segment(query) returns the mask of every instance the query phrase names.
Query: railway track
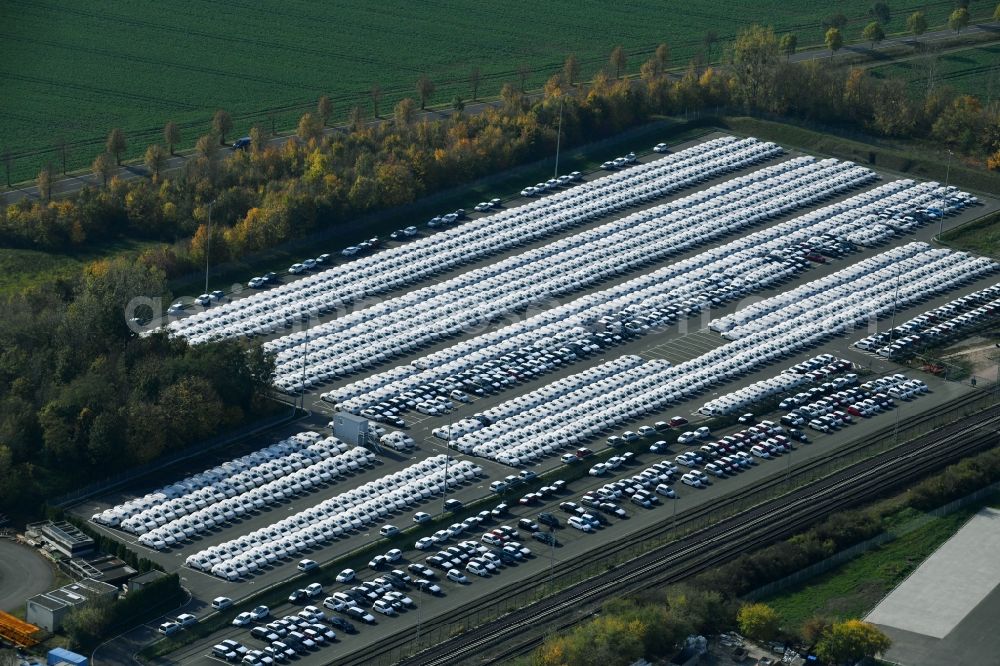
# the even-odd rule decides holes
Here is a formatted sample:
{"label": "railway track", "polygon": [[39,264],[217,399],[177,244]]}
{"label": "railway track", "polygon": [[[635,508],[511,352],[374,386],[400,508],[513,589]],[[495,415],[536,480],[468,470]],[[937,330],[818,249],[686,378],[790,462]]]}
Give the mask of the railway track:
{"label": "railway track", "polygon": [[[474,662],[476,655],[501,642],[506,646],[496,658],[514,655],[532,647],[538,640],[516,639],[525,629],[563,617],[562,627],[580,620],[582,606],[594,607],[611,594],[620,595],[651,584],[676,581],[727,560],[740,553],[777,540],[815,522],[817,517],[860,503],[877,492],[905,484],[940,465],[996,443],[1000,408],[994,407],[852,465],[782,498],[770,500],[627,562],[610,571],[431,648],[402,663],[424,665]],[[589,557],[560,565],[561,574],[627,551],[637,542],[665,535],[675,528],[668,520],[610,543]],[[790,471],[793,476],[807,475],[837,459],[848,459],[879,440],[891,437],[895,426],[887,426],[869,437],[807,462]],[[376,646],[337,660],[348,666],[384,662],[387,655],[398,653],[414,640],[415,629],[411,628]],[[759,485],[728,495],[727,504],[736,505],[773,492],[788,481],[786,473],[777,473]],[[971,393],[949,403],[946,410],[907,419],[907,428],[938,419],[942,412],[959,410],[981,398]],[[470,606],[465,604],[423,625],[425,632],[460,621],[469,614]],[[683,529],[704,520],[718,508],[705,505],[677,516],[676,528]],[[487,607],[513,595],[508,588],[479,599],[474,606]],[[516,586],[520,591],[545,583],[550,573],[542,572]]]}

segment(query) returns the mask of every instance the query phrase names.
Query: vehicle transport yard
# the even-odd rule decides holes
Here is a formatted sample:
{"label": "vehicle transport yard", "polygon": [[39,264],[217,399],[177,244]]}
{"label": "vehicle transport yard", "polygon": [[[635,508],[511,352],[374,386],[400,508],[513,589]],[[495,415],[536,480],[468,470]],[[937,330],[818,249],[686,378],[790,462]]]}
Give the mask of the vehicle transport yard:
{"label": "vehicle transport yard", "polygon": [[[236,625],[183,646],[166,658],[177,664],[216,661],[324,663],[455,607],[620,538],[772,476],[976,389],[898,365],[920,345],[994,322],[1000,311],[995,262],[941,248],[932,242],[942,215],[948,228],[999,209],[1000,202],[850,164],[791,153],[774,144],[716,134],[587,175],[532,187],[526,195],[416,240],[393,241],[358,259],[319,264],[296,279],[171,319],[168,328],[192,341],[258,335],[278,357],[276,385],[292,399],[299,396],[314,416],[251,455],[121,497],[90,500],[72,511],[182,577],[200,621],[218,596],[240,602],[295,577],[302,599],[254,610]],[[412,438],[413,448],[349,446],[323,426],[338,409]],[[336,581],[336,560],[375,543],[371,562]],[[415,516],[419,511],[444,520],[426,528]],[[177,639],[185,629],[179,623],[162,630]]]}

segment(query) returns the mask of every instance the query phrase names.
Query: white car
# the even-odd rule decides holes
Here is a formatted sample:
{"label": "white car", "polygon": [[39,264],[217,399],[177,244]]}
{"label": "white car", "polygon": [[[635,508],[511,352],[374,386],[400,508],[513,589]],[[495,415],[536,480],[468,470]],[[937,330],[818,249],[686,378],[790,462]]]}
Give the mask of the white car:
{"label": "white car", "polygon": [[701,478],[697,475],[693,473],[689,472],[682,475],[681,480],[684,484],[697,488],[702,488],[704,485]]}
{"label": "white car", "polygon": [[677,497],[676,493],[672,487],[666,484],[660,484],[656,485],[655,492],[670,498],[675,498]]}
{"label": "white car", "polygon": [[569,517],[567,521],[568,524],[573,527],[584,532],[592,532],[594,528],[591,523],[583,519],[582,517],[574,515]]}
{"label": "white car", "polygon": [[336,577],[336,581],[339,583],[346,583],[350,582],[354,580],[356,576],[355,570],[349,568],[340,572]]}
{"label": "white car", "polygon": [[604,463],[598,463],[589,469],[589,475],[594,476],[600,476],[604,474],[608,471],[608,465]]}
{"label": "white car", "polygon": [[391,602],[384,599],[377,599],[372,606],[373,610],[387,616],[394,616],[398,614]]}
{"label": "white car", "polygon": [[259,621],[269,617],[270,611],[268,607],[264,605],[261,605],[254,608],[250,613],[253,620]]}
{"label": "white car", "polygon": [[429,550],[435,546],[435,541],[430,537],[423,537],[415,542],[414,547],[419,550]]}
{"label": "white car", "polygon": [[668,153],[669,149],[666,143],[660,143],[653,147],[653,151],[657,153]]}
{"label": "white car", "polygon": [[447,572],[446,577],[451,581],[462,584],[468,584],[468,578],[457,569],[451,569]]}
{"label": "white car", "polygon": [[233,619],[231,623],[233,626],[237,626],[241,627],[248,626],[253,622],[253,615],[249,612],[242,612]]}

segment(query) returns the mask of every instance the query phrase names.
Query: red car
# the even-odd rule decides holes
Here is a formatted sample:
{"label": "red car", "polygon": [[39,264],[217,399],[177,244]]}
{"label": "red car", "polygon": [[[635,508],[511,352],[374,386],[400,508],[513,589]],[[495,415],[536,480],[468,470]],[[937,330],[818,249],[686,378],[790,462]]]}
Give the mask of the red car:
{"label": "red car", "polygon": [[593,453],[590,449],[586,448],[579,448],[574,454],[579,458],[584,458],[593,455]]}
{"label": "red car", "polygon": [[688,420],[686,418],[678,416],[674,416],[667,423],[672,427],[679,427],[687,424]]}

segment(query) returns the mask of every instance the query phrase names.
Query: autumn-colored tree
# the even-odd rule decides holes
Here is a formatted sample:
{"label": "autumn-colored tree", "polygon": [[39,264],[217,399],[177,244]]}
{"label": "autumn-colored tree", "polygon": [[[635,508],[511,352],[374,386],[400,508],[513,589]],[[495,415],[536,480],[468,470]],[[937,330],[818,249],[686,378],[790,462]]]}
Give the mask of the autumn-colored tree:
{"label": "autumn-colored tree", "polygon": [[788,58],[796,52],[797,48],[797,35],[789,33],[782,36],[779,42],[779,50]]}
{"label": "autumn-colored tree", "polygon": [[194,151],[196,156],[210,163],[214,162],[219,153],[219,145],[221,145],[215,134],[210,134],[199,137],[196,142]]}
{"label": "autumn-colored tree", "polygon": [[267,134],[265,129],[258,124],[254,124],[249,131],[251,154],[260,154],[264,149],[267,142]]}
{"label": "autumn-colored tree", "polygon": [[519,90],[513,85],[509,83],[505,83],[502,87],[500,93],[500,97],[502,104],[503,110],[507,113],[511,114],[519,112],[522,104],[523,96]]}
{"label": "autumn-colored tree", "polygon": [[233,122],[229,113],[223,109],[219,109],[215,113],[212,120],[212,131],[218,136],[220,145],[225,145],[225,136],[233,127]]}
{"label": "autumn-colored tree", "polygon": [[1000,171],[1000,151],[999,149],[987,158],[987,166],[988,170]]}
{"label": "autumn-colored tree", "polygon": [[668,43],[660,43],[655,50],[654,56],[661,72],[666,70],[669,66],[670,60],[670,49]]}
{"label": "autumn-colored tree", "polygon": [[323,127],[326,127],[333,112],[333,104],[329,97],[324,95],[318,99],[316,116],[317,115],[321,122]]}
{"label": "autumn-colored tree", "polygon": [[478,101],[478,92],[481,81],[481,75],[480,68],[477,66],[471,69],[469,76],[469,80],[472,90],[472,101]]}
{"label": "autumn-colored tree", "polygon": [[705,32],[702,42],[705,52],[706,63],[711,63],[712,59],[712,51],[714,47],[719,41],[718,33],[713,30]]}
{"label": "autumn-colored tree", "polygon": [[107,152],[102,152],[97,156],[92,164],[92,170],[94,175],[98,177],[106,188],[115,171],[115,161],[113,156]]}
{"label": "autumn-colored tree", "polygon": [[965,7],[960,7],[951,13],[948,20],[948,26],[958,34],[966,27],[967,27],[970,21],[970,16],[968,11]]}
{"label": "autumn-colored tree", "polygon": [[176,147],[182,141],[180,129],[174,121],[169,121],[164,125],[163,136],[164,142],[170,155],[174,155],[174,151]]}
{"label": "autumn-colored tree", "polygon": [[651,57],[644,62],[640,67],[640,77],[647,85],[661,77],[662,71],[659,66],[658,62],[655,57]]}
{"label": "autumn-colored tree", "polygon": [[1000,4],[999,2],[993,13],[992,18],[995,22],[1000,22]]}
{"label": "autumn-colored tree", "polygon": [[38,174],[36,183],[40,200],[47,201],[51,200],[52,180],[52,168],[50,164],[46,164]]}
{"label": "autumn-colored tree", "polygon": [[831,27],[826,31],[824,41],[827,48],[831,51],[831,55],[835,55],[835,53],[843,47],[843,37],[839,28]]}
{"label": "autumn-colored tree", "polygon": [[815,650],[818,657],[831,664],[853,664],[864,658],[873,658],[889,649],[892,644],[892,640],[874,625],[855,619],[833,624],[823,635],[817,644]]}
{"label": "autumn-colored tree", "polygon": [[906,86],[903,82],[895,79],[890,79],[882,82],[876,87],[872,102],[872,123],[876,130],[885,136],[907,136],[914,129],[917,119],[917,114]]}
{"label": "autumn-colored tree", "polygon": [[564,63],[562,75],[563,79],[568,86],[574,86],[579,78],[580,72],[580,64],[575,54],[569,54]]}
{"label": "autumn-colored tree", "polygon": [[322,135],[322,129],[321,120],[309,112],[302,115],[298,124],[296,135],[303,141],[309,141],[319,139]]}
{"label": "autumn-colored tree", "polygon": [[622,46],[619,45],[614,47],[611,52],[609,60],[612,67],[616,73],[616,78],[620,78],[625,70],[627,65],[627,56]]}
{"label": "autumn-colored tree", "polygon": [[808,645],[813,645],[820,640],[822,636],[830,627],[832,623],[829,619],[821,616],[813,616],[804,621],[799,634]]}
{"label": "autumn-colored tree", "polygon": [[425,75],[419,78],[416,85],[416,89],[420,102],[420,109],[424,111],[427,103],[433,95],[435,91],[435,84]]}
{"label": "autumn-colored tree", "polygon": [[907,30],[916,37],[923,35],[926,32],[928,25],[924,12],[920,11],[916,11],[909,16],[907,20]]}
{"label": "autumn-colored tree", "polygon": [[352,132],[358,132],[365,126],[366,120],[365,112],[361,106],[355,105],[349,110],[347,120],[348,126]]}
{"label": "autumn-colored tree", "polygon": [[757,108],[764,105],[773,88],[774,73],[778,55],[778,43],[772,28],[753,24],[738,34],[732,48],[733,69],[744,104],[751,108]]}
{"label": "autumn-colored tree", "polygon": [[123,131],[119,128],[113,128],[109,134],[106,143],[106,151],[114,156],[116,165],[121,165],[121,155],[126,149],[126,139]]}
{"label": "autumn-colored tree", "polygon": [[742,606],[738,612],[737,619],[741,633],[754,640],[761,641],[769,641],[775,639],[780,626],[780,618],[777,612],[771,607],[762,603],[754,603]]}
{"label": "autumn-colored tree", "polygon": [[465,107],[465,103],[461,96],[456,95],[452,100],[451,105],[452,109],[456,114],[460,114],[464,111]]}
{"label": "autumn-colored tree", "polygon": [[397,103],[394,109],[394,121],[397,128],[408,128],[413,122],[416,115],[416,106],[413,98],[404,98]]}
{"label": "autumn-colored tree", "polygon": [[885,33],[881,25],[876,21],[872,21],[863,29],[862,38],[871,43],[874,49],[875,44],[881,42],[885,37]]}
{"label": "autumn-colored tree", "polygon": [[159,178],[167,163],[167,154],[163,147],[158,144],[151,144],[147,149],[144,156],[144,163],[154,183],[159,181]]}

